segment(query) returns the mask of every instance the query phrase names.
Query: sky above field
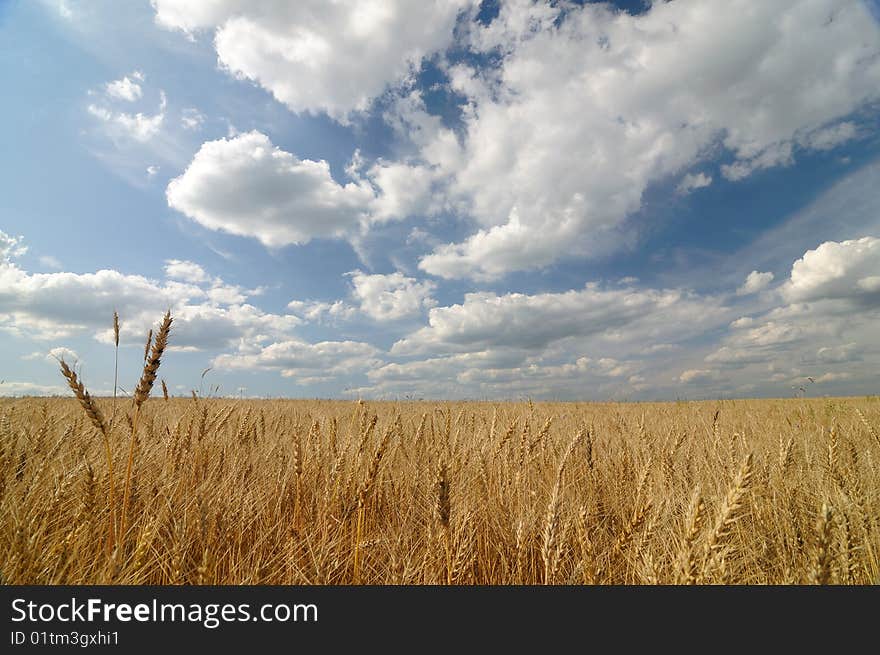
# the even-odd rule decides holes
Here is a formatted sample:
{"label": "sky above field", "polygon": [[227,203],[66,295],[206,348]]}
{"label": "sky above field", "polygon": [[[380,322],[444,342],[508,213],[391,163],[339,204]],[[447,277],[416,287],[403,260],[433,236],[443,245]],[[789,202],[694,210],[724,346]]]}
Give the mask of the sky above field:
{"label": "sky above field", "polygon": [[129,393],[139,377],[146,333],[170,307],[175,325],[160,373],[173,393],[287,397],[640,399],[877,394],[880,348],[880,3],[873,0],[687,0],[615,3],[424,1],[155,0],[139,2],[49,0],[0,2],[0,180],[0,395],[65,393],[56,358],[76,363],[92,393],[110,394],[113,386],[112,314],[121,318],[120,386]]}

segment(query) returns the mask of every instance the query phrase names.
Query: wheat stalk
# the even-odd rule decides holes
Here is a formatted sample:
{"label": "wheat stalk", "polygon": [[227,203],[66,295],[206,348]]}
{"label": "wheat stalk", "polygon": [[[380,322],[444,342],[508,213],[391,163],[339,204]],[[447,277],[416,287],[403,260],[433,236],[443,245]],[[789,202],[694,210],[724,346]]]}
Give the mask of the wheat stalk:
{"label": "wheat stalk", "polygon": [[[359,489],[357,499],[357,518],[353,564],[353,578],[354,584],[359,584],[361,540],[367,500],[378,475],[381,462],[384,456],[391,430],[389,427],[384,433],[381,441],[371,460],[367,475]],[[365,428],[364,433],[368,435],[377,422],[375,416],[370,425],[369,431]]]}
{"label": "wheat stalk", "polygon": [[544,585],[552,584],[558,569],[560,555],[559,548],[559,535],[561,492],[565,467],[570,457],[582,435],[578,433],[570,442],[559,464],[547,509],[544,523],[542,549],[542,558],[544,566]]}
{"label": "wheat stalk", "polygon": [[93,426],[100,431],[103,437],[108,473],[108,502],[110,508],[108,550],[112,550],[115,540],[115,522],[114,518],[115,504],[115,489],[114,482],[113,461],[108,429],[100,410],[82,383],[78,378],[76,372],[69,367],[63,359],[60,362],[61,371]]}
{"label": "wheat stalk", "polygon": [[112,425],[115,419],[116,411],[116,403],[118,384],[118,360],[119,348],[120,326],[118,313],[114,310],[113,315],[114,351],[114,372],[113,395],[113,401],[110,424]]}
{"label": "wheat stalk", "polygon": [[829,583],[831,575],[831,567],[832,557],[830,552],[832,523],[832,509],[827,503],[823,503],[818,516],[816,528],[816,540],[814,561],[811,573],[811,583],[818,585],[825,585]]}
{"label": "wheat stalk", "polygon": [[753,456],[750,452],[735,477],[729,490],[722,502],[714,524],[705,544],[705,553],[701,575],[703,579],[707,576],[711,567],[719,561],[720,553],[731,533],[733,526],[739,519],[744,497],[750,486],[753,470]]}
{"label": "wheat stalk", "polygon": [[[142,374],[134,393],[135,410],[132,422],[128,456],[125,475],[123,498],[122,515],[120,521],[120,537],[124,538],[128,507],[130,498],[130,487],[138,423],[142,404],[148,399],[157,375],[163,353],[167,345],[173,319],[169,310],[165,314],[148,358],[145,354],[145,361]],[[152,328],[148,337],[147,345],[149,346],[152,336]]]}

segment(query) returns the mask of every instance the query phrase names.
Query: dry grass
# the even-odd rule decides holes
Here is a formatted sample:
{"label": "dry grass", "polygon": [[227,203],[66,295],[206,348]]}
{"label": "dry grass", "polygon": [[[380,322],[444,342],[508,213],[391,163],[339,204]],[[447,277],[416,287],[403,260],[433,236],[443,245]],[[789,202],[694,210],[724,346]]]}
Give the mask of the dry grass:
{"label": "dry grass", "polygon": [[[111,412],[112,400],[90,398],[77,380],[78,398],[0,400],[0,569],[4,583],[151,583],[383,584],[782,583],[874,583],[880,574],[879,402],[875,399],[809,399],[639,404],[587,403],[359,403],[336,401],[243,401],[216,399],[144,399],[139,407],[117,402],[118,419],[110,426],[100,418]],[[117,475],[131,452],[132,469],[127,509],[111,496],[103,424]],[[113,513],[124,532],[107,548]],[[155,373],[147,355],[148,378]]]}

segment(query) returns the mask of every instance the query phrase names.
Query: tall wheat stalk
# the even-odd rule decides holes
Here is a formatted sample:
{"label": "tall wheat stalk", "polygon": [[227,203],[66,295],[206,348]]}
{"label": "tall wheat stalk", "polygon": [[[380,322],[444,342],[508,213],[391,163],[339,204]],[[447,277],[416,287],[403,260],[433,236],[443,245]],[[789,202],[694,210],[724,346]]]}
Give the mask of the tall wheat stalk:
{"label": "tall wheat stalk", "polygon": [[116,411],[116,405],[118,382],[118,360],[119,348],[120,328],[118,312],[114,311],[113,316],[114,346],[115,344],[114,371],[113,398],[110,425],[111,430],[115,419]]}
{"label": "tall wheat stalk", "polygon": [[107,544],[108,550],[112,550],[115,543],[115,523],[114,516],[115,506],[113,461],[109,437],[109,431],[100,410],[74,371],[62,359],[60,363],[61,371],[93,426],[102,433],[108,470],[108,476],[109,528],[109,532]]}
{"label": "tall wheat stalk", "polygon": [[[357,502],[357,515],[353,563],[353,584],[359,584],[360,578],[360,555],[367,500],[378,476],[380,465],[384,455],[390,433],[390,428],[384,432],[381,441],[372,459],[365,479],[358,491]],[[365,433],[372,430],[376,423],[374,419]]]}
{"label": "tall wheat stalk", "polygon": [[[139,419],[142,404],[148,399],[157,375],[163,353],[167,346],[172,320],[170,310],[165,314],[149,355],[145,360],[143,372],[134,394],[135,411],[132,421],[128,456],[125,475],[123,498],[122,515],[120,521],[120,538],[124,538],[128,507],[130,496],[130,486],[135,445]],[[152,337],[152,329],[149,336]],[[150,338],[147,343],[149,346]]]}

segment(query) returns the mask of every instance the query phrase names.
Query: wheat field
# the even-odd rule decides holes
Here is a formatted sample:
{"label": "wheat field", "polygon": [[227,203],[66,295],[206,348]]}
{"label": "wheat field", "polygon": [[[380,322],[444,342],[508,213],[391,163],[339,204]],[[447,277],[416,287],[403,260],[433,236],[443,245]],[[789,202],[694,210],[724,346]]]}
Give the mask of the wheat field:
{"label": "wheat field", "polygon": [[623,403],[259,401],[206,398],[92,399],[85,390],[75,398],[0,400],[0,571],[6,584],[736,584],[875,584],[880,576],[880,437],[880,402],[877,398],[753,400],[662,403]]}

